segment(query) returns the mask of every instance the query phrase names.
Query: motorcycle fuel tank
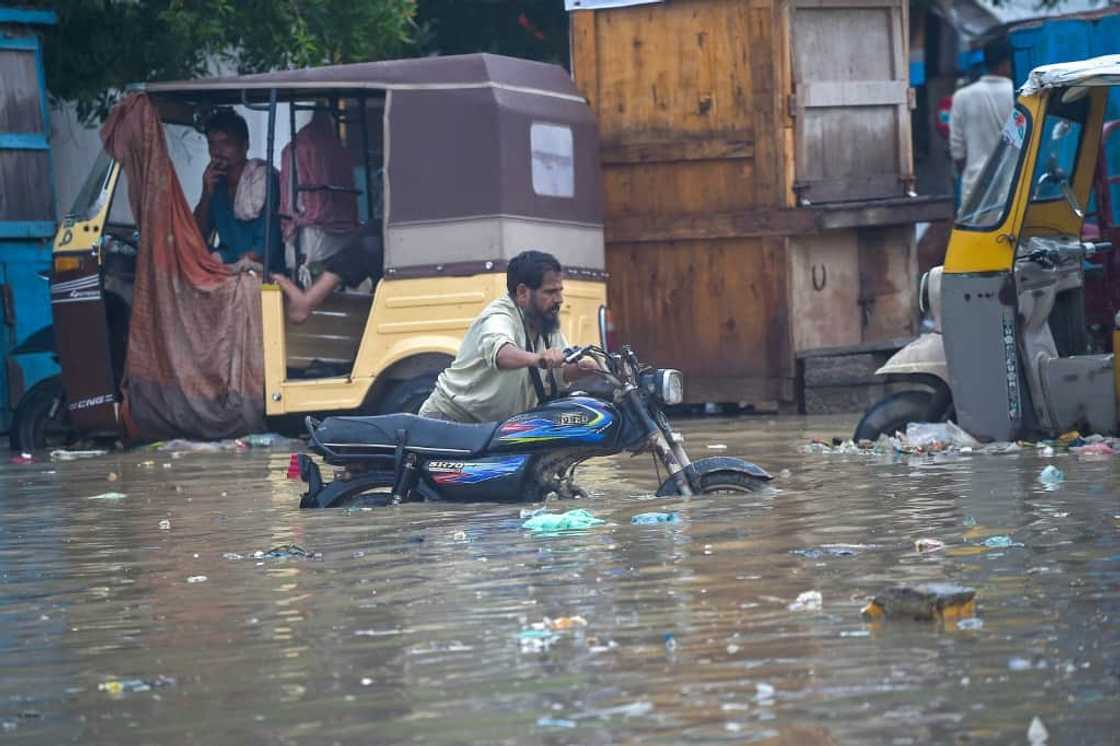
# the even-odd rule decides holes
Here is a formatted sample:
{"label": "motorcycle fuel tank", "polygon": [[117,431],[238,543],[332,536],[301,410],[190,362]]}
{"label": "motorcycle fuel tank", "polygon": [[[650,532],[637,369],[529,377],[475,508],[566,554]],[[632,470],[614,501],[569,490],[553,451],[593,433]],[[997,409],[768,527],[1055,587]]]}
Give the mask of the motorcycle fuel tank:
{"label": "motorcycle fuel tank", "polygon": [[539,448],[611,448],[616,438],[620,419],[617,409],[613,405],[590,397],[572,396],[556,400],[508,419],[499,425],[487,450],[500,452],[521,451]]}

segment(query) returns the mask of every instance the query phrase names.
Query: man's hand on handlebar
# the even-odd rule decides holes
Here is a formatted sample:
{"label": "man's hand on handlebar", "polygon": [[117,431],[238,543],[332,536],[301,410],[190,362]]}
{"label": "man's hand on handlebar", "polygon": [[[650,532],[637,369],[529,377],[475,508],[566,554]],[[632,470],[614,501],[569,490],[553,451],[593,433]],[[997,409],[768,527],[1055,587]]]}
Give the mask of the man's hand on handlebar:
{"label": "man's hand on handlebar", "polygon": [[565,366],[565,356],[563,351],[558,349],[548,349],[538,354],[537,367],[542,369],[559,368]]}

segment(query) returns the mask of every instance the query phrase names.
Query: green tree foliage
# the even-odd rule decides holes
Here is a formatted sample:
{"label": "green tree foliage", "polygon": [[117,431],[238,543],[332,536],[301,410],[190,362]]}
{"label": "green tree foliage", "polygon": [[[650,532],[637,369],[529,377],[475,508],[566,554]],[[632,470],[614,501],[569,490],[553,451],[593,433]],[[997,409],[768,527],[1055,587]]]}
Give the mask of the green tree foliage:
{"label": "green tree foliage", "polygon": [[38,0],[30,4],[56,10],[60,24],[46,33],[45,64],[48,88],[54,97],[76,103],[79,117],[90,123],[104,119],[123,86],[133,82],[187,78],[215,72],[215,65],[231,66],[242,73],[325,64],[373,60],[404,55],[414,50],[416,0]]}

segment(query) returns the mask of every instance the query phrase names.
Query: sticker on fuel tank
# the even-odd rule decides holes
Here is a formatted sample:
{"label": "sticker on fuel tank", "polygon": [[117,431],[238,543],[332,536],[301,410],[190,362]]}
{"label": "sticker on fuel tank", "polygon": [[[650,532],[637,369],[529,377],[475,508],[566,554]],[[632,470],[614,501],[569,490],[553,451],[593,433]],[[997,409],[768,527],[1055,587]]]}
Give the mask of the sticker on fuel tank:
{"label": "sticker on fuel tank", "polygon": [[437,485],[463,485],[476,484],[512,475],[521,469],[528,457],[520,455],[480,462],[470,462],[435,460],[428,462],[426,469]]}

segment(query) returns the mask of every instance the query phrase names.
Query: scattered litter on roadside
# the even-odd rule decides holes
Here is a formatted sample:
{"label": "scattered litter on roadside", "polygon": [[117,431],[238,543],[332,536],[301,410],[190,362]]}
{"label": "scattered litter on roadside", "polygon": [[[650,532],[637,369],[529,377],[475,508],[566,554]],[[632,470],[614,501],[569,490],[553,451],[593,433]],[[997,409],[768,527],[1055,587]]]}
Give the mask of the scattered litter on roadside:
{"label": "scattered litter on roadside", "polygon": [[918,539],[914,542],[916,551],[923,553],[939,551],[945,549],[945,542],[935,538],[924,537]]}
{"label": "scattered litter on roadside", "polygon": [[1063,446],[1067,446],[1077,441],[1081,440],[1081,433],[1075,430],[1064,433],[1057,438],[1057,443]]}
{"label": "scattered litter on roadside", "polygon": [[536,726],[542,728],[560,728],[571,729],[577,727],[577,723],[571,720],[554,718],[547,716],[543,716],[537,719]]}
{"label": "scattered litter on roadside", "polygon": [[548,629],[557,630],[566,630],[578,627],[586,627],[588,623],[586,619],[581,616],[576,615],[570,617],[544,618],[543,622]]}
{"label": "scattered litter on roadside", "polygon": [[958,630],[973,631],[983,629],[984,623],[982,619],[978,617],[972,617],[959,620],[956,624]]}
{"label": "scattered litter on roadside", "polygon": [[799,594],[796,600],[789,604],[787,608],[791,611],[813,611],[821,609],[823,600],[820,592],[815,590],[811,590]]}
{"label": "scattered litter on roadside", "polygon": [[898,586],[886,589],[874,596],[861,612],[866,617],[874,621],[884,617],[921,620],[945,620],[973,616],[975,612],[975,589],[949,583],[929,583],[910,586]]}
{"label": "scattered litter on roadside", "polygon": [[1041,450],[1041,455],[1045,458],[1050,458],[1054,457],[1055,453],[1053,447],[1046,445]]}
{"label": "scattered litter on roadside", "polygon": [[561,514],[545,513],[539,513],[532,516],[522,524],[522,528],[541,533],[552,533],[564,531],[585,529],[605,523],[605,521],[596,517],[588,511],[583,509],[574,509]]}
{"label": "scattered litter on roadside", "polygon": [[119,500],[127,498],[127,494],[118,492],[108,492],[89,497],[86,499],[95,500]]}
{"label": "scattered litter on roadside", "polygon": [[676,512],[648,512],[635,515],[631,518],[631,523],[637,525],[647,525],[663,523],[676,523],[680,522],[680,515]]}
{"label": "scattered litter on roadside", "polygon": [[1038,480],[1045,485],[1056,485],[1064,481],[1065,477],[1064,473],[1059,469],[1052,465],[1048,465],[1040,472]]}
{"label": "scattered litter on roadside", "polygon": [[9,464],[18,465],[34,463],[36,462],[32,454],[27,452],[23,452],[15,456],[9,458]]}
{"label": "scattered litter on roadside", "polygon": [[106,692],[111,695],[116,696],[123,694],[145,692],[154,689],[176,686],[176,679],[161,675],[151,679],[118,679],[112,678],[98,684],[98,690]]}
{"label": "scattered litter on roadside", "polygon": [[991,548],[1001,548],[1022,547],[1026,546],[1022,543],[1016,542],[1010,537],[1005,535],[998,535],[986,538],[982,543],[985,546]]}
{"label": "scattered litter on roadside", "polygon": [[542,623],[535,623],[529,627],[521,630],[518,636],[520,650],[523,654],[543,652],[548,650],[559,637],[556,633]]}
{"label": "scattered litter on roadside", "polygon": [[977,448],[982,445],[965,431],[953,422],[937,423],[908,423],[905,435],[905,443],[914,448],[931,448],[935,450],[944,450],[950,447],[966,447]]}
{"label": "scattered litter on roadside", "polygon": [[1032,719],[1027,732],[1027,736],[1030,746],[1043,746],[1048,742],[1049,734],[1047,729],[1041,719],[1037,715]]}
{"label": "scattered litter on roadside", "polygon": [[1101,441],[1087,444],[1083,446],[1070,447],[1071,452],[1082,458],[1093,457],[1112,457],[1118,453],[1109,443]]}
{"label": "scattered litter on roadside", "polygon": [[848,544],[828,544],[819,546],[793,550],[789,553],[811,559],[820,559],[825,557],[844,558],[858,556],[862,551],[877,548],[872,545]]}
{"label": "scattered litter on roadside", "polygon": [[170,530],[171,526],[170,520],[164,519],[160,520],[158,526],[160,530]]}
{"label": "scattered litter on roadside", "polygon": [[92,458],[103,456],[108,454],[108,450],[69,450],[59,449],[50,451],[50,459],[56,461],[69,461]]}
{"label": "scattered litter on roadside", "polygon": [[309,551],[301,546],[294,544],[282,544],[274,547],[267,551],[255,551],[252,558],[259,559],[309,558],[317,557],[317,554]]}

